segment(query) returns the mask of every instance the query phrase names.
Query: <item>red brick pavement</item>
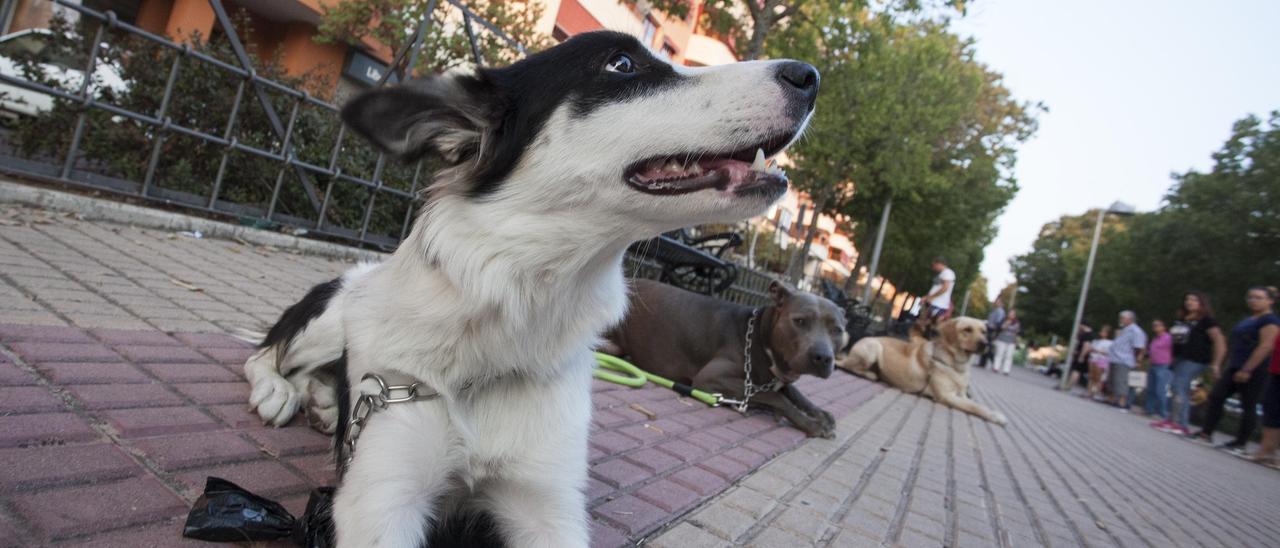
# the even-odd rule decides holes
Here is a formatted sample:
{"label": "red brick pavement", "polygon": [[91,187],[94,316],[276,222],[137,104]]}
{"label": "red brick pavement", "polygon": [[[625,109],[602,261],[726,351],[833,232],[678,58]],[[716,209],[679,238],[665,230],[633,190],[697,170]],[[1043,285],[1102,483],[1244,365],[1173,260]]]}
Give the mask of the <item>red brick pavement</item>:
{"label": "red brick pavement", "polygon": [[[327,438],[309,429],[301,417],[283,429],[266,428],[246,408],[248,389],[239,370],[250,346],[225,335],[10,325],[0,324],[0,523],[0,545],[181,546],[181,521],[209,474],[220,476],[281,501],[294,512],[302,512],[309,488],[334,481]],[[803,441],[803,434],[765,413],[739,414],[729,409],[710,408],[661,388],[630,389],[597,381],[593,388],[594,413],[588,490],[594,547],[613,547],[637,541],[722,491],[748,473]],[[841,418],[880,391],[881,387],[839,373],[830,380],[804,379],[800,386],[811,399]]]}

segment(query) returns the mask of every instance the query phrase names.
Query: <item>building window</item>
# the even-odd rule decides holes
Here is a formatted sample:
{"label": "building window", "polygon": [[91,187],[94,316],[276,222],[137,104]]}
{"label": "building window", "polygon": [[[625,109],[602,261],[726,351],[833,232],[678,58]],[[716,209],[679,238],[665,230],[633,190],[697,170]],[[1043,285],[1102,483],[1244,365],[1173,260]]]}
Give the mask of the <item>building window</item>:
{"label": "building window", "polygon": [[786,209],[780,209],[779,211],[778,226],[781,231],[790,231],[791,225],[793,219],[793,215],[791,211]]}
{"label": "building window", "polygon": [[650,17],[646,16],[643,25],[644,25],[643,30],[642,43],[647,47],[652,47],[657,30],[657,26],[654,20]]}
{"label": "building window", "polygon": [[558,42],[562,42],[568,39],[569,35],[563,28],[558,25],[556,25],[553,29],[552,37]]}

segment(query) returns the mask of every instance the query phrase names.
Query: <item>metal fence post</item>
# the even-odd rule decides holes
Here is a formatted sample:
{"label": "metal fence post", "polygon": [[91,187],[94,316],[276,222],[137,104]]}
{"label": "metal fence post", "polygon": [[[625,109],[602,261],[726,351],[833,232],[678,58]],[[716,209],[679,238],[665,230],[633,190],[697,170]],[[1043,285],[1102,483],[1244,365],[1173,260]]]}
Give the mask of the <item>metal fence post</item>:
{"label": "metal fence post", "polygon": [[170,123],[167,112],[172,96],[173,88],[180,69],[181,61],[191,52],[188,45],[181,55],[176,56],[170,70],[162,97],[160,106],[157,111],[156,118],[163,121],[163,125],[156,130],[153,147],[141,190],[142,196],[148,196],[158,165],[161,152]]}
{"label": "metal fence post", "polygon": [[60,175],[64,179],[69,179],[71,174],[84,132],[84,128],[92,100],[89,94],[89,90],[96,65],[96,61],[104,33],[107,27],[114,26],[116,16],[113,11],[106,11],[108,22],[99,25],[95,33],[83,79],[80,88],[79,95],[82,101],[82,110],[79,115]]}
{"label": "metal fence post", "polygon": [[[249,57],[241,42],[228,15],[220,0],[208,0],[225,35],[243,68],[250,72],[250,79],[260,103],[274,131],[278,137],[284,138],[285,130],[263,86],[259,85],[255,70]],[[313,209],[319,210],[321,201],[317,191],[306,172],[296,166],[293,166],[301,182]],[[286,142],[283,155],[287,158],[294,158],[291,149]]]}

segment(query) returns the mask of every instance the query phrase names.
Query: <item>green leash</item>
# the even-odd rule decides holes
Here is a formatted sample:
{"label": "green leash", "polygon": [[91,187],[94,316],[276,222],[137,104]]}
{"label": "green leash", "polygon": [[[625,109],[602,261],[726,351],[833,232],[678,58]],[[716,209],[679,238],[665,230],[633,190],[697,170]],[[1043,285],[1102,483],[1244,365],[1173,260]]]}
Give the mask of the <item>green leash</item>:
{"label": "green leash", "polygon": [[617,357],[599,352],[594,352],[598,365],[593,372],[594,377],[601,380],[634,388],[642,387],[648,382],[670,389],[682,395],[690,397],[714,407],[723,404],[737,403],[718,394],[712,394],[644,371],[632,364]]}

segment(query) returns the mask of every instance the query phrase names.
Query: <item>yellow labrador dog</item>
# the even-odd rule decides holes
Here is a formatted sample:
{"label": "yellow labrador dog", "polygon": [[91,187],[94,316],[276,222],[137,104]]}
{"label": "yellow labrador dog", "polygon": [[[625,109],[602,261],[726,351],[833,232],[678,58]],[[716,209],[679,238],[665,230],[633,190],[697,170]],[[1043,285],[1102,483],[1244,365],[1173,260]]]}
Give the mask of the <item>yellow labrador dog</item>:
{"label": "yellow labrador dog", "polygon": [[870,337],[859,340],[838,367],[871,380],[881,380],[905,392],[927,396],[943,404],[1000,425],[1006,425],[1007,419],[1003,414],[976,403],[968,397],[970,357],[986,350],[986,327],[982,321],[967,316],[944,321],[937,327],[938,335],[932,342],[917,338],[907,341],[889,337]]}

